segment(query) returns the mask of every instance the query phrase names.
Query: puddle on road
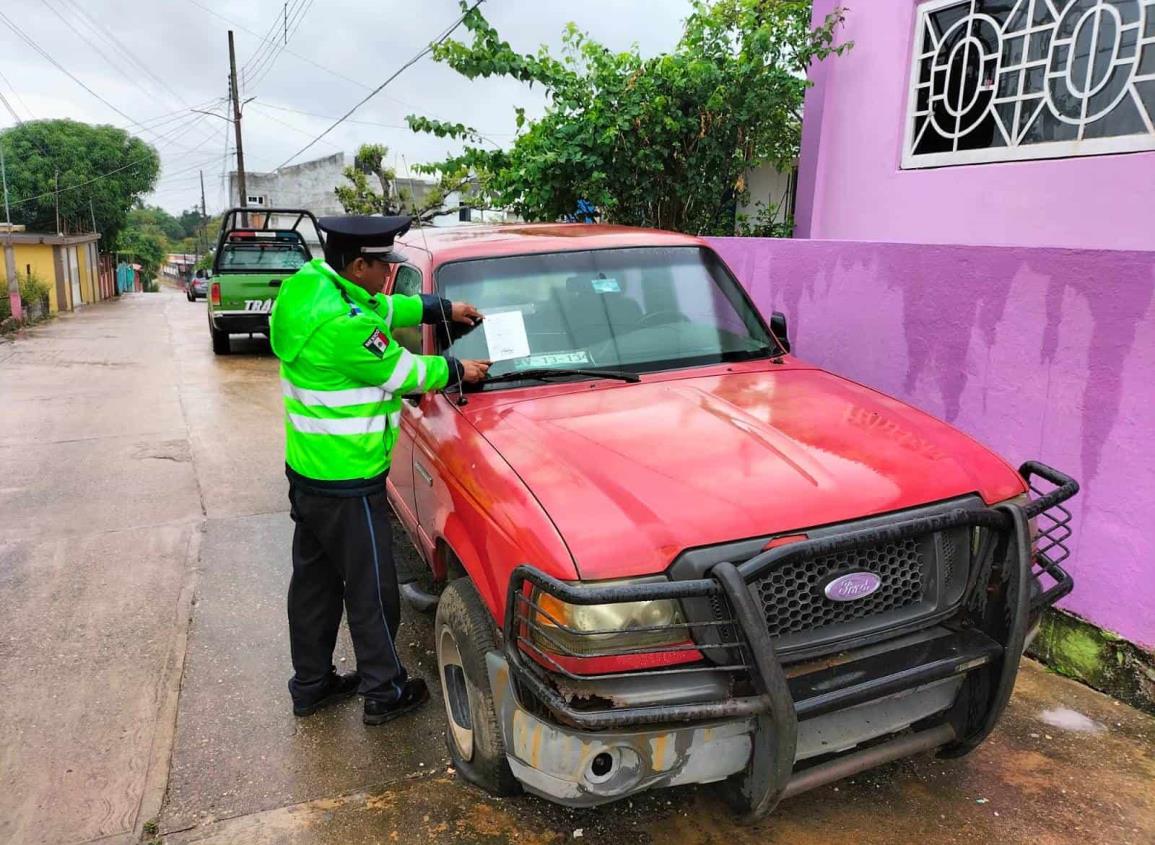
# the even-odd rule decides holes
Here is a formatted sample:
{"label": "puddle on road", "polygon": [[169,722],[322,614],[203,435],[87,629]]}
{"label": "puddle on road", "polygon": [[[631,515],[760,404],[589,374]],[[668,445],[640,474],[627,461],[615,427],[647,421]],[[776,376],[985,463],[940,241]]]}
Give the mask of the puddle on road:
{"label": "puddle on road", "polygon": [[1038,717],[1049,726],[1079,733],[1098,734],[1106,730],[1105,726],[1072,709],[1059,707],[1042,711]]}

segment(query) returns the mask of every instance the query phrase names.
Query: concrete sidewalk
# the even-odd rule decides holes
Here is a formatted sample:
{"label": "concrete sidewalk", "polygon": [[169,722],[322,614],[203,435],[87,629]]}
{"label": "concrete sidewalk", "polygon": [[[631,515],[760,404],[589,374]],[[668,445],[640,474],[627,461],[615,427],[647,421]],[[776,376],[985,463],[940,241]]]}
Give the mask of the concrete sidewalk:
{"label": "concrete sidewalk", "polygon": [[32,329],[0,350],[0,619],[4,620],[0,655],[0,842],[67,843],[110,837],[129,842],[141,825],[142,808],[158,808],[162,797],[191,595],[192,562],[196,557],[204,515],[176,373],[177,366],[164,297],[142,295],[92,307]]}
{"label": "concrete sidewalk", "polygon": [[[6,624],[0,639],[0,843],[138,842],[154,820],[165,843],[294,843],[430,842],[785,843],[1155,843],[1155,719],[1027,662],[1007,718],[989,742],[963,761],[916,757],[788,801],[762,826],[739,828],[708,787],[656,793],[596,811],[571,812],[532,798],[492,799],[447,773],[441,695],[420,713],[375,730],[363,727],[356,700],[303,721],[292,717],[285,686],[289,671],[284,602],[292,527],[287,515],[277,363],[263,340],[233,340],[238,354],[218,358],[211,353],[203,305],[170,291],[94,306],[32,330],[0,348],[0,614]],[[399,641],[404,658],[419,675],[435,679],[429,619],[408,614]],[[352,652],[343,633],[337,656],[351,667]],[[413,554],[398,537],[398,554],[411,566]]]}

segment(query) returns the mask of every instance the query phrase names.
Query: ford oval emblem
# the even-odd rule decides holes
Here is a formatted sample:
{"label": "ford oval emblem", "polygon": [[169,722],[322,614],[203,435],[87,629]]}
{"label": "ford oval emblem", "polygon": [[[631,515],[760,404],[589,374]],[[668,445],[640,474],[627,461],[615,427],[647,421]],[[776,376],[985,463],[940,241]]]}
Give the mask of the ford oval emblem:
{"label": "ford oval emblem", "polygon": [[882,586],[881,578],[877,574],[867,571],[855,571],[836,577],[827,583],[824,589],[825,596],[832,601],[841,602],[848,602],[864,598],[873,594]]}

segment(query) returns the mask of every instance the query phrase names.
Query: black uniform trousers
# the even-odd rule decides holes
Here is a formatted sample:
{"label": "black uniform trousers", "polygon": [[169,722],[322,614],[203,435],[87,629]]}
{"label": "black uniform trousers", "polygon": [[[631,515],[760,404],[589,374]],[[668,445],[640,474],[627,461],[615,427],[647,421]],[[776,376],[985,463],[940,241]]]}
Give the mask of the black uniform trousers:
{"label": "black uniform trousers", "polygon": [[288,596],[288,612],[292,661],[295,674],[288,685],[295,704],[307,706],[324,696],[333,667],[332,659],[344,603],[361,681],[359,690],[366,698],[392,702],[400,696],[407,674],[399,659],[394,642],[400,619],[399,589],[393,559],[389,507],[384,490],[359,496],[321,496],[291,484],[289,494],[295,530],[292,552],[293,569]]}

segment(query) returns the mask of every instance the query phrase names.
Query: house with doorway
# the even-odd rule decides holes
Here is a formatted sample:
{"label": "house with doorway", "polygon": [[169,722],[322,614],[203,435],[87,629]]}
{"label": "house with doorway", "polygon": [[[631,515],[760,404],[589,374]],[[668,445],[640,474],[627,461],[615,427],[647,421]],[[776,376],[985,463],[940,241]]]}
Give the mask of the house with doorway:
{"label": "house with doorway", "polygon": [[23,226],[0,224],[0,242],[14,253],[14,261],[17,273],[25,277],[36,276],[49,286],[49,308],[51,313],[70,311],[83,304],[91,304],[114,295],[111,280],[102,272],[98,249],[100,235],[95,233],[67,235],[27,232]]}
{"label": "house with doorway", "polygon": [[[1073,502],[1071,571],[1077,586],[1035,646],[1036,652],[1096,684],[1112,673],[1126,642],[1151,655],[1155,641],[1155,564],[1155,539],[1146,527],[1155,508],[1155,429],[1150,382],[1155,357],[1155,0],[873,0],[868,4],[814,0],[816,21],[846,4],[842,37],[855,43],[849,52],[814,65],[805,105],[794,240],[720,239],[717,246],[765,310],[785,311],[801,357],[899,397],[962,428],[1016,464],[1038,458],[1077,477],[1084,490]],[[1120,682],[1155,699],[1147,668]]]}

